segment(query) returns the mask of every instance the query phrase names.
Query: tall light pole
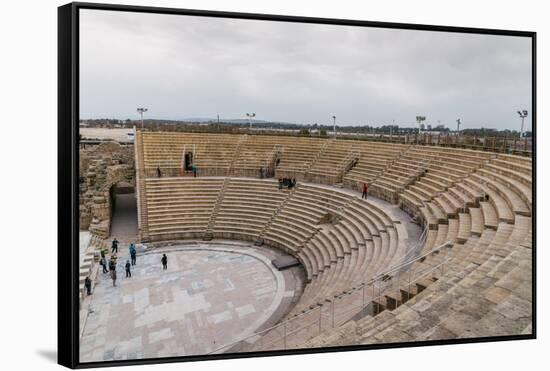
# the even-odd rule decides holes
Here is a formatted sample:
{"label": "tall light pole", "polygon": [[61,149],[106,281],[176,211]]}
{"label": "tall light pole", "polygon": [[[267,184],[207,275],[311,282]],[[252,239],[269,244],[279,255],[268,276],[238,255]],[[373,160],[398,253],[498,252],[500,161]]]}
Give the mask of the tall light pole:
{"label": "tall light pole", "polygon": [[138,109],[137,107],[137,111],[141,116],[141,128],[143,131],[144,123],[143,116],[144,112],[146,112],[149,110],[146,108],[139,107]]}
{"label": "tall light pole", "polygon": [[247,119],[248,117],[250,131],[252,128],[252,123],[251,119],[252,119],[257,115],[254,113],[246,113]]}
{"label": "tall light pole", "polygon": [[422,121],[425,121],[426,119],[426,117],[424,116],[416,116],[416,120],[419,126],[419,130],[418,132],[417,143],[418,143],[420,139]]}
{"label": "tall light pole", "polygon": [[456,120],[457,124],[457,136],[460,132],[460,128],[461,122],[460,118]]}
{"label": "tall light pole", "polygon": [[416,120],[419,126],[419,135],[421,132],[421,124],[422,126],[421,122],[426,120],[426,117],[424,116],[416,116]]}
{"label": "tall light pole", "polygon": [[517,111],[522,120],[521,124],[520,139],[523,137],[524,124],[524,120],[528,115],[528,111],[526,110],[522,110],[524,111]]}
{"label": "tall light pole", "polygon": [[336,116],[333,115],[332,117],[333,119],[333,124],[334,136],[336,139],[337,134],[336,129]]}

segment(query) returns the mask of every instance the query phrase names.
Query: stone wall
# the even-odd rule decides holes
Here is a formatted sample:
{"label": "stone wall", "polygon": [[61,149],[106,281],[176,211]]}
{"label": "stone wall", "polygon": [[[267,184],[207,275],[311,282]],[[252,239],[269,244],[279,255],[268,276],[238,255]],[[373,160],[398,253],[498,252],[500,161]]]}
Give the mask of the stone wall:
{"label": "stone wall", "polygon": [[112,187],[121,181],[135,187],[134,146],[122,146],[116,142],[105,142],[98,145],[81,146],[79,153],[80,158],[79,169],[79,192],[80,230],[88,230],[98,236],[105,238],[109,236],[113,200],[114,196]]}

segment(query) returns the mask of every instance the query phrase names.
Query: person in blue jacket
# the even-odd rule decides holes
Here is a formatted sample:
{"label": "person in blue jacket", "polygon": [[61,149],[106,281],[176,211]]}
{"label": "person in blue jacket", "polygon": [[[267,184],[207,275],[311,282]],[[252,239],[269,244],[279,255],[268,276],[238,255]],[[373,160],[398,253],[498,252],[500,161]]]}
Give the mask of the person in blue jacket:
{"label": "person in blue jacket", "polygon": [[131,265],[136,265],[136,256],[137,254],[135,246],[132,242],[129,247],[129,251],[131,258]]}

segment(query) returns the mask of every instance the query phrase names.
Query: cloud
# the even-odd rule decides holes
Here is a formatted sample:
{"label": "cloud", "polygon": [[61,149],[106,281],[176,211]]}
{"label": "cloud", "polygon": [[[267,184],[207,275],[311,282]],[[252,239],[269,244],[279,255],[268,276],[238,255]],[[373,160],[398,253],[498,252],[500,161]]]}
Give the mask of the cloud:
{"label": "cloud", "polygon": [[531,105],[531,42],[529,38],[311,24],[88,10],[81,10],[81,117],[136,117],[135,107],[148,106],[150,117],[163,118],[207,117],[238,118],[251,111],[256,112],[259,119],[304,123],[329,123],[334,113],[340,124],[382,124],[391,122],[412,124],[417,114],[425,115],[429,124],[442,123],[454,128],[456,118],[461,117],[464,127],[518,128],[517,109],[529,109]]}

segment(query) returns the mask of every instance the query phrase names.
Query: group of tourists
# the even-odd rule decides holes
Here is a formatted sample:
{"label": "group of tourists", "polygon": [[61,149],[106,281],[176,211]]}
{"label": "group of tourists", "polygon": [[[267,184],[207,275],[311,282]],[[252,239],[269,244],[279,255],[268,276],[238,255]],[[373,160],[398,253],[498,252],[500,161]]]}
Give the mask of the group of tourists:
{"label": "group of tourists", "polygon": [[[113,283],[113,286],[116,287],[117,273],[117,258],[119,241],[115,238],[114,238],[111,245],[111,254],[108,261],[105,248],[100,250],[100,264],[102,267],[102,272],[105,274],[109,273]],[[132,277],[132,266],[136,265],[137,257],[137,251],[134,243],[130,243],[129,248],[130,259],[126,261],[124,266],[126,278]],[[89,276],[87,276],[84,283],[87,295],[91,295],[92,282]],[[168,260],[166,254],[163,254],[161,260],[163,270],[167,270],[167,266]]]}
{"label": "group of tourists", "polygon": [[[109,260],[107,262],[106,253],[104,249],[101,250],[101,255],[100,264],[102,268],[104,274],[109,273],[113,282],[113,286],[116,286],[117,274],[116,270],[118,257],[117,258],[119,241],[115,238],[114,238],[111,245],[111,255]],[[131,260],[127,260],[125,265],[125,269],[126,277],[131,277],[131,266],[136,265],[137,256],[137,252],[134,244],[132,242],[129,246],[129,252]]]}
{"label": "group of tourists", "polygon": [[286,188],[290,189],[296,186],[296,179],[294,178],[280,178],[278,179],[279,185],[279,189],[283,189],[283,187],[288,187]]}

